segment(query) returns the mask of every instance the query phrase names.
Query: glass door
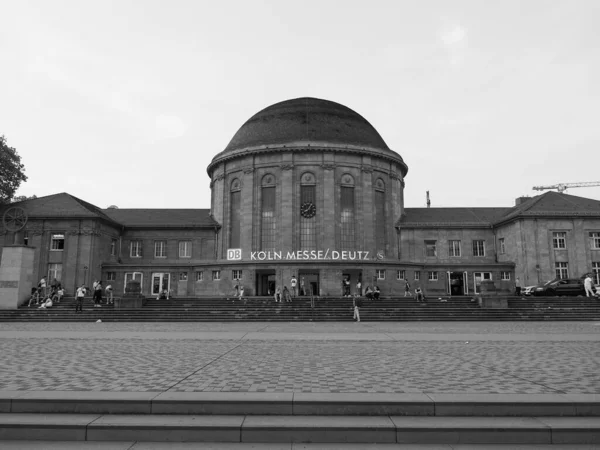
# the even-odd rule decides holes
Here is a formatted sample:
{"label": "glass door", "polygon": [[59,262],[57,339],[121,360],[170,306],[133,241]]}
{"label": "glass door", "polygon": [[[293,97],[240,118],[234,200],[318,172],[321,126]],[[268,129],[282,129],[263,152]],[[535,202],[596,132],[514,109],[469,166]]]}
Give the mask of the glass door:
{"label": "glass door", "polygon": [[170,274],[166,273],[153,273],[152,278],[152,295],[158,295],[162,292],[170,292]]}

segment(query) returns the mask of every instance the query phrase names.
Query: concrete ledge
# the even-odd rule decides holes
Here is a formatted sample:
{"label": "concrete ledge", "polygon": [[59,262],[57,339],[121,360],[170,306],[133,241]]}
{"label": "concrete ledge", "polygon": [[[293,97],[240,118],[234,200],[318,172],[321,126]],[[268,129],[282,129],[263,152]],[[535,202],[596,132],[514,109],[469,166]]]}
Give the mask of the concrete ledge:
{"label": "concrete ledge", "polygon": [[552,444],[595,444],[600,446],[600,417],[543,417],[538,419],[551,428],[552,440]]}
{"label": "concrete ledge", "polygon": [[95,415],[70,414],[60,415],[20,414],[2,414],[0,417],[0,440],[57,440],[82,441],[86,440],[86,427],[99,417]]}
{"label": "concrete ledge", "polygon": [[292,415],[292,407],[293,393],[257,393],[253,392],[247,393],[223,392],[165,392],[155,397],[152,401],[152,414],[206,414],[239,415],[255,414],[262,415]]}
{"label": "concrete ledge", "polygon": [[359,393],[338,394],[318,393],[294,393],[293,415],[352,415],[385,416],[390,415],[433,416],[435,412],[434,403],[431,398],[424,394],[412,393],[403,394]]}
{"label": "concrete ledge", "polygon": [[7,413],[11,412],[12,400],[19,397],[24,395],[29,391],[14,391],[0,390],[0,413]]}
{"label": "concrete ledge", "polygon": [[390,417],[397,428],[397,443],[402,444],[483,444],[487,443],[502,444],[551,444],[552,440],[550,427],[532,417],[522,418],[492,417]]}
{"label": "concrete ledge", "polygon": [[241,442],[290,442],[297,443],[306,442],[343,443],[347,442],[362,443],[396,443],[396,429],[389,417],[371,417],[299,416],[248,416],[242,425]]}
{"label": "concrete ledge", "polygon": [[21,396],[12,399],[11,412],[16,413],[68,413],[91,414],[151,414],[151,400],[157,396],[157,392],[109,392],[87,391],[27,391]]}
{"label": "concrete ledge", "polygon": [[88,426],[87,433],[87,440],[92,441],[169,441],[182,442],[186,441],[203,442],[239,442],[241,426],[245,416],[204,416],[146,415],[137,416],[133,415],[107,415],[100,418]]}
{"label": "concrete ledge", "polygon": [[562,394],[427,394],[435,404],[435,416],[520,416],[524,417],[541,416],[577,416],[577,410],[575,402]]}

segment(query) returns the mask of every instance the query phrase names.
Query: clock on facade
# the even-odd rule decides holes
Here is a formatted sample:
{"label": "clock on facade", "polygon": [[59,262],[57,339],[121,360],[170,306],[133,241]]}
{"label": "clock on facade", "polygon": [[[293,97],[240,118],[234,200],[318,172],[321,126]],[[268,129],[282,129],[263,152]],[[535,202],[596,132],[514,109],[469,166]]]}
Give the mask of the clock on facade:
{"label": "clock on facade", "polygon": [[307,218],[311,218],[315,216],[316,212],[316,206],[311,202],[303,202],[301,206],[300,210],[302,217]]}

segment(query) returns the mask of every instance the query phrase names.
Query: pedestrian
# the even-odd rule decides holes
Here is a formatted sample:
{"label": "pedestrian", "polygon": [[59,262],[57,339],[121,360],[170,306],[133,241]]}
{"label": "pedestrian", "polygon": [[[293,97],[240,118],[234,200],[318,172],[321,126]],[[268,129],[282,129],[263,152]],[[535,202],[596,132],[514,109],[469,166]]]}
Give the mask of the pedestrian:
{"label": "pedestrian", "polygon": [[56,303],[60,303],[60,302],[64,296],[65,292],[64,288],[62,287],[61,283],[59,283],[56,295]]}
{"label": "pedestrian", "polygon": [[596,295],[595,294],[592,288],[593,281],[589,273],[588,273],[584,281],[584,286],[587,298],[588,297],[593,297]]}
{"label": "pedestrian", "polygon": [[29,301],[28,306],[29,308],[34,301],[36,303],[34,304],[39,304],[40,298],[40,294],[41,288],[37,287],[38,288],[32,288],[31,293],[31,294]]}
{"label": "pedestrian", "polygon": [[83,312],[83,303],[86,292],[85,286],[83,284],[77,289],[76,294],[76,307],[75,311],[76,313],[79,311]]}
{"label": "pedestrian", "polygon": [[520,296],[521,294],[521,288],[520,281],[519,277],[516,278],[515,287],[515,294],[516,296]]}
{"label": "pedestrian", "polygon": [[376,284],[373,291],[373,296],[374,300],[378,300],[380,297],[380,289]]}
{"label": "pedestrian", "polygon": [[292,299],[289,291],[287,287],[288,286],[284,286],[283,292],[283,296],[284,302],[292,302]]}
{"label": "pedestrian", "polygon": [[298,296],[297,295],[297,291],[296,288],[297,284],[297,280],[295,276],[296,275],[292,275],[290,283],[291,283],[291,287],[292,293],[290,294],[294,297]]}
{"label": "pedestrian", "polygon": [[39,309],[45,309],[50,308],[54,305],[50,296],[48,296],[42,303],[38,308]]}
{"label": "pedestrian", "polygon": [[[234,296],[233,301],[235,301],[235,298],[239,297],[239,284],[236,284],[234,287]],[[229,300],[229,298],[226,299]]]}
{"label": "pedestrian", "polygon": [[357,322],[360,322],[360,307],[362,307],[362,301],[360,297],[356,296],[355,295],[353,302],[353,307],[354,313],[353,320]]}
{"label": "pedestrian", "polygon": [[97,281],[95,284],[93,296],[94,300],[94,307],[101,307],[102,293],[102,288],[101,281]]}
{"label": "pedestrian", "polygon": [[365,292],[365,296],[368,300],[372,300],[373,298],[373,291],[370,285],[369,284],[366,288]]}
{"label": "pedestrian", "polygon": [[38,285],[38,286],[41,290],[41,294],[43,298],[45,298],[47,294],[47,283],[45,277],[42,277]]}
{"label": "pedestrian", "polygon": [[415,289],[415,297],[417,301],[417,303],[421,303],[425,304],[425,298],[423,293],[420,287],[418,285]]}
{"label": "pedestrian", "polygon": [[350,297],[351,296],[350,291],[350,282],[348,277],[344,277],[343,282],[343,290],[344,294],[342,294],[346,297]]}
{"label": "pedestrian", "polygon": [[405,291],[404,296],[412,296],[412,294],[410,290],[410,285],[408,281],[406,281],[405,286]]}
{"label": "pedestrian", "polygon": [[105,287],[106,300],[106,304],[112,304],[114,303],[113,294],[113,289],[111,284],[110,284]]}
{"label": "pedestrian", "polygon": [[[239,289],[239,297],[240,301],[243,299],[244,295],[244,288],[241,284],[240,286]],[[245,299],[244,301],[246,301]]]}
{"label": "pedestrian", "polygon": [[275,291],[274,298],[276,303],[277,302],[281,302],[281,290],[278,286]]}
{"label": "pedestrian", "polygon": [[362,285],[360,279],[357,281],[356,288],[356,295],[361,296],[362,296]]}

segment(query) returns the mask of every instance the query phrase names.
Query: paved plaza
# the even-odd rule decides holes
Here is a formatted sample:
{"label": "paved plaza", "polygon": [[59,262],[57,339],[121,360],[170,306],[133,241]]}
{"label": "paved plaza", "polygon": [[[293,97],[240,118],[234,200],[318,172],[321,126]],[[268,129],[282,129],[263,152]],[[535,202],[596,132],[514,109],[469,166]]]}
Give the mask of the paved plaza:
{"label": "paved plaza", "polygon": [[393,393],[435,393],[600,394],[600,322],[405,323],[92,323],[0,323],[0,391],[17,391],[228,392]]}

